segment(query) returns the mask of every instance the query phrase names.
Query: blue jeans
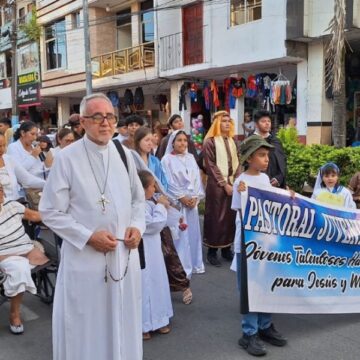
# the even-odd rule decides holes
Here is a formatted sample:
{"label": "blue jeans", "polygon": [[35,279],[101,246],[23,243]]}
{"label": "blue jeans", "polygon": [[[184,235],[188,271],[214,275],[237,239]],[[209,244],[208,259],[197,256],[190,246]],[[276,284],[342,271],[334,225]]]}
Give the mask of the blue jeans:
{"label": "blue jeans", "polygon": [[[242,322],[242,328],[243,334],[250,336],[256,334],[260,328],[262,330],[269,328],[272,322],[272,318],[271,314],[267,313],[249,313],[243,315]],[[241,264],[241,256],[238,252],[236,255],[237,267],[237,277],[238,289],[240,292],[241,286],[240,287],[241,278],[240,274]]]}

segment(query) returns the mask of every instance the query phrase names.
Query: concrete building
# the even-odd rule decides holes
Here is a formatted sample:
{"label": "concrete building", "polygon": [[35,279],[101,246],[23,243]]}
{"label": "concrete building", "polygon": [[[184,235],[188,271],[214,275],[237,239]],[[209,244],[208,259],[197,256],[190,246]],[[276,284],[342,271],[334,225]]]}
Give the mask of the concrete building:
{"label": "concrete building", "polygon": [[[169,115],[164,111],[160,111],[160,107],[155,98],[163,93],[167,95],[168,90],[167,81],[159,79],[156,64],[156,38],[153,9],[154,5],[152,0],[137,2],[102,1],[89,1],[89,15],[92,65],[93,69],[93,91],[100,91],[109,93],[118,112],[126,114],[130,111],[136,111],[150,120],[163,120]],[[41,96],[50,97],[57,99],[57,110],[60,124],[66,122],[71,112],[78,112],[78,108],[81,97],[85,95],[85,69],[83,23],[82,0],[45,1],[37,1],[38,22],[44,27],[44,36],[40,44],[42,68],[42,85]],[[143,95],[143,102],[134,106],[124,106],[124,95],[126,90],[134,96],[137,87],[137,95]]]}
{"label": "concrete building", "polygon": [[[212,113],[219,108],[228,107],[228,85],[237,81],[238,91],[230,110],[239,134],[243,133],[243,122],[245,110],[251,114],[264,107],[273,109],[276,126],[286,126],[290,118],[295,118],[300,138],[308,143],[331,143],[332,99],[326,96],[324,81],[325,42],[328,38],[326,29],[333,14],[333,0],[237,0],[196,2],[185,0],[151,0],[143,1],[89,0],[90,33],[94,91],[108,92],[119,112],[125,114],[129,111],[129,96],[124,96],[127,88],[134,96],[136,88],[141,88],[144,96],[143,104],[131,108],[151,120],[164,122],[169,114],[180,112],[190,130],[191,119],[201,114],[204,118],[205,125],[209,126]],[[38,21],[44,28],[44,35],[40,42],[42,73],[42,97],[56,99],[59,122],[65,123],[70,113],[77,110],[80,99],[85,93],[85,81],[81,0],[37,0]],[[255,81],[261,82],[268,75],[272,80],[278,75],[283,84],[290,84],[292,94],[276,106],[270,104],[266,89],[255,93],[243,89],[243,80],[251,87]],[[347,0],[347,37],[355,51],[347,61],[355,68],[360,44],[360,0]],[[358,107],[360,120],[360,95],[358,104],[353,100],[360,88],[357,84],[358,71],[352,70],[352,91],[348,94],[349,114],[356,120],[357,112],[350,109]],[[213,95],[211,84],[220,97],[218,107],[207,95]]]}
{"label": "concrete building", "polygon": [[[1,33],[0,40],[0,110],[1,116],[11,117],[11,111],[13,100],[11,94],[11,86],[15,83],[17,87],[17,103],[22,117],[36,119],[36,106],[40,105],[39,98],[40,79],[39,74],[39,53],[37,43],[27,37],[22,30],[22,26],[30,21],[32,17],[37,15],[33,11],[35,8],[35,1],[27,0],[15,1],[16,25],[16,35],[13,36],[12,13],[12,8],[7,5],[7,1],[4,0],[0,2],[0,29]],[[12,49],[12,38],[16,39],[17,78],[14,78],[14,72],[12,66],[12,60],[13,56]]]}

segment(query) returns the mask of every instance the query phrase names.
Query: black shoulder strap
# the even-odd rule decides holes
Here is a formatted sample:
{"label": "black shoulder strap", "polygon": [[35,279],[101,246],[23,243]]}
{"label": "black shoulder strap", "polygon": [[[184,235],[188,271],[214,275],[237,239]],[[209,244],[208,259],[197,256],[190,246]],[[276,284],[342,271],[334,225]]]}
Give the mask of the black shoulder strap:
{"label": "black shoulder strap", "polygon": [[119,140],[116,139],[112,141],[115,145],[124,164],[126,168],[127,172],[129,172],[127,160],[125,152],[122,145],[121,144]]}

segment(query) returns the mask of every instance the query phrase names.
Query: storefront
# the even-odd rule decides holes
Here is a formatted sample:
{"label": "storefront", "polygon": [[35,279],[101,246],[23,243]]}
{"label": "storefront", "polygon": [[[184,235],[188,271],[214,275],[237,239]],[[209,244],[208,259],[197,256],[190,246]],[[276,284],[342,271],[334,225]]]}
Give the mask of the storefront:
{"label": "storefront", "polygon": [[188,81],[176,84],[179,90],[178,94],[171,92],[176,101],[172,101],[172,113],[179,112],[184,118],[187,128],[191,132],[192,138],[199,151],[205,135],[211,124],[211,118],[216,111],[226,110],[236,122],[236,132],[242,139],[244,135],[244,117],[250,122],[258,110],[268,110],[272,115],[274,129],[289,126],[296,126],[297,104],[297,66],[293,64],[280,65],[266,68],[259,68],[253,71],[239,72],[235,75],[227,76],[215,75],[206,79],[198,79],[192,82]]}

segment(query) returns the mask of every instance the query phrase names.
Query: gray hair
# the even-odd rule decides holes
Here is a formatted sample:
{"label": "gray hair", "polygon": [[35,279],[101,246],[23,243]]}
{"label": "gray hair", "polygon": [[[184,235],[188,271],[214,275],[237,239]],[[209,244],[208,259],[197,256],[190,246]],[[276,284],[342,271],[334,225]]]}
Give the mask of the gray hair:
{"label": "gray hair", "polygon": [[101,93],[94,93],[92,94],[84,96],[80,104],[80,116],[84,116],[85,114],[88,103],[89,102],[94,99],[101,99],[107,101],[113,108],[113,106],[110,100],[105,94]]}

